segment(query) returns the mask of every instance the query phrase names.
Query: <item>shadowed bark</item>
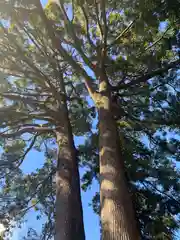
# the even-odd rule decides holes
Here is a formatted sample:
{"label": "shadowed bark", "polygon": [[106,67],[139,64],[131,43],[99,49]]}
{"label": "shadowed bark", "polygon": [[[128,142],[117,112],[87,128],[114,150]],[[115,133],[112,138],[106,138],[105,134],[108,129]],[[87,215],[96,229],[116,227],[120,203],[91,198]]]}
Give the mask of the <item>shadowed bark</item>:
{"label": "shadowed bark", "polygon": [[56,176],[56,213],[55,240],[68,240],[77,239],[84,240],[85,236],[83,222],[83,217],[81,201],[80,192],[80,186],[79,177],[78,164],[76,154],[76,150],[72,141],[72,138],[69,134],[69,140],[66,135],[58,132],[57,135],[57,141],[59,144],[59,149],[57,169]]}
{"label": "shadowed bark", "polygon": [[[80,191],[80,182],[78,166],[78,160],[74,143],[72,130],[68,113],[67,104],[64,98],[60,106],[60,110],[59,120],[60,124],[59,131],[56,132],[58,146],[59,148],[56,177],[56,206],[55,229],[55,240],[85,240],[85,235],[83,221],[83,215],[81,198]],[[63,82],[61,82],[63,91],[65,92]]]}

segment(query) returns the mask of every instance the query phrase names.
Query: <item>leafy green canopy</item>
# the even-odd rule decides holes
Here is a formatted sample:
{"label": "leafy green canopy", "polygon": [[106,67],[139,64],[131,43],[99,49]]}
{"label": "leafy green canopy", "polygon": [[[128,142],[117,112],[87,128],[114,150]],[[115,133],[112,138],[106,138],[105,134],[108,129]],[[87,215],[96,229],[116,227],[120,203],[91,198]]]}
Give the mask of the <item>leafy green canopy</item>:
{"label": "leafy green canopy", "polygon": [[[10,208],[11,203],[24,209],[36,205],[49,217],[44,232],[44,238],[48,239],[53,230],[53,177],[55,155],[49,157],[49,152],[52,148],[51,143],[54,139],[54,132],[58,125],[57,116],[62,98],[67,99],[74,134],[82,135],[91,131],[91,117],[94,117],[94,108],[90,107],[87,101],[88,91],[93,98],[99,87],[99,75],[102,70],[106,72],[113,100],[116,108],[114,114],[119,124],[120,134],[125,138],[124,151],[128,177],[133,184],[131,188],[137,202],[136,206],[140,225],[142,230],[143,239],[165,239],[172,238],[173,232],[177,227],[177,221],[174,216],[178,213],[178,187],[174,189],[178,184],[178,174],[170,162],[178,160],[179,154],[178,141],[176,137],[179,133],[179,92],[178,81],[179,53],[180,42],[178,36],[180,23],[178,16],[180,8],[179,1],[146,1],[142,0],[100,1],[50,1],[44,10],[38,0],[27,0],[0,0],[0,9],[1,24],[0,35],[0,70],[2,71],[0,97],[1,95],[0,116],[1,132],[3,152],[1,158],[2,166],[2,199],[8,198],[2,206],[3,212],[12,219]],[[19,168],[22,161],[33,146],[45,152],[46,159],[43,168],[27,176],[23,174]],[[95,176],[98,170],[97,159],[98,151],[89,138],[90,144],[85,152],[85,159],[91,167],[91,171],[86,173],[85,178],[91,183],[91,178]],[[146,135],[154,148],[145,148],[140,142],[139,138]],[[165,131],[174,133],[168,141],[165,137]],[[62,90],[60,84],[63,80],[66,87],[66,95]],[[16,218],[22,216],[24,211],[17,210]],[[157,133],[163,133],[164,139],[157,138]],[[171,202],[166,194],[176,199]],[[157,189],[166,193],[161,195]],[[94,201],[94,206],[98,198],[98,194]],[[136,174],[143,171],[144,175]],[[175,210],[170,210],[173,205]],[[22,202],[18,204],[20,198]]]}

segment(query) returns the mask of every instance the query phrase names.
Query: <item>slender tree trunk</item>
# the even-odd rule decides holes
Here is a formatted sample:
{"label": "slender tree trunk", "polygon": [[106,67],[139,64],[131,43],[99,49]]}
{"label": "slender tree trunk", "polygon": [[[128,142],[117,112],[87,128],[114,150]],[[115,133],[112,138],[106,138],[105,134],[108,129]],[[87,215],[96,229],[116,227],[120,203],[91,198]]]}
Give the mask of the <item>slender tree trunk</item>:
{"label": "slender tree trunk", "polygon": [[100,156],[100,178],[101,184],[100,189],[101,213],[102,235],[102,240],[136,240],[140,239],[135,218],[135,213],[134,213],[131,199],[126,182],[124,174],[123,163],[119,142],[119,138],[116,123],[113,117],[113,111],[110,99],[110,92],[105,82],[102,81],[100,85],[100,91],[102,95],[99,106],[99,134]]}
{"label": "slender tree trunk", "polygon": [[59,148],[58,161],[57,165],[56,180],[56,203],[55,236],[54,240],[84,240],[85,238],[84,228],[83,221],[83,215],[81,198],[80,191],[80,183],[78,165],[78,160],[74,144],[71,126],[68,115],[67,105],[63,103],[61,110],[61,120],[59,129],[56,134],[57,136],[57,141]]}

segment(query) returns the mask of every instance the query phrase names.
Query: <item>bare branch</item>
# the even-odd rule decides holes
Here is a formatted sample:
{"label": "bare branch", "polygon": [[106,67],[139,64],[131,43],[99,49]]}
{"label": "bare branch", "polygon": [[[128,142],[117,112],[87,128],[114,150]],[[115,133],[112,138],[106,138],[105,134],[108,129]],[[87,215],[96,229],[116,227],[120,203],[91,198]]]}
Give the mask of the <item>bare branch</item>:
{"label": "bare branch", "polygon": [[54,129],[47,127],[35,127],[31,126],[33,127],[25,127],[16,132],[12,133],[0,133],[0,137],[3,138],[12,138],[20,136],[24,134],[25,133],[39,133],[54,132]]}
{"label": "bare branch", "polygon": [[102,26],[100,22],[99,15],[98,4],[100,4],[96,1],[98,0],[95,0],[95,6],[97,21],[97,23],[100,30],[101,35],[101,39],[103,39],[103,30]]}
{"label": "bare branch", "polygon": [[155,190],[161,194],[164,195],[170,199],[171,199],[177,203],[179,205],[180,205],[180,201],[176,200],[175,198],[164,192],[158,189],[155,185],[150,182],[146,180],[144,180],[140,182],[142,183],[142,184],[147,187],[143,182],[143,181],[147,184],[151,186],[153,189],[154,187],[154,191]]}
{"label": "bare branch", "polygon": [[100,2],[101,8],[101,10],[103,22],[104,27],[103,25],[103,39],[104,51],[107,45],[107,39],[108,29],[107,25],[106,12],[106,1],[102,0],[101,0],[101,4]]}
{"label": "bare branch", "polygon": [[22,213],[24,217],[26,213],[31,209],[40,203],[40,200],[37,201],[37,202],[31,205],[25,209],[21,210],[21,215]]}
{"label": "bare branch", "polygon": [[145,51],[149,50],[156,46],[165,36],[168,31],[171,27],[171,24],[162,35],[163,36],[161,36],[149,46],[145,49]]}
{"label": "bare branch", "polygon": [[37,93],[34,92],[34,93],[23,92],[13,91],[9,91],[4,94],[15,94],[27,97],[52,97],[52,94],[50,93],[43,93],[45,94],[41,93],[43,94]]}
{"label": "bare branch", "polygon": [[20,167],[20,166],[26,157],[29,152],[30,152],[34,145],[37,139],[38,135],[37,133],[33,138],[33,139],[30,144],[28,148],[27,148],[25,152],[21,158],[20,162],[18,163],[17,168]]}
{"label": "bare branch", "polygon": [[22,103],[36,104],[40,102],[34,98],[26,96],[24,96],[20,94],[14,94],[11,92],[7,92],[9,93],[0,93],[1,96],[10,100],[16,100],[14,101],[18,100],[24,102]]}
{"label": "bare branch", "polygon": [[109,48],[117,43],[119,40],[121,38],[129,31],[136,21],[138,19],[133,20],[121,33],[120,33],[111,44],[108,45],[108,49]]}
{"label": "bare branch", "polygon": [[75,21],[74,20],[75,11],[74,13],[75,10],[75,4],[74,0],[72,0],[72,18],[71,22]]}
{"label": "bare branch", "polygon": [[81,6],[80,6],[82,10],[85,20],[86,24],[86,32],[87,38],[91,46],[95,48],[96,47],[91,39],[89,32],[89,22],[87,14],[85,9],[83,5]]}

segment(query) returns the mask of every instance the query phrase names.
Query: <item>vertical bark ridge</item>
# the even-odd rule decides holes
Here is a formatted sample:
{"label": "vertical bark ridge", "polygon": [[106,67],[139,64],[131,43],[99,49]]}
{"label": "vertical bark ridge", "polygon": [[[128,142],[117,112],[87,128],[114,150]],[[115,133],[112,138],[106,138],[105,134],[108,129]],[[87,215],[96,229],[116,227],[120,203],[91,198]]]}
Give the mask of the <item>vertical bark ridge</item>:
{"label": "vertical bark ridge", "polygon": [[110,97],[108,91],[102,94],[101,103],[99,106],[99,134],[100,156],[100,190],[101,212],[102,234],[102,240],[139,240],[139,234],[137,228],[137,224],[135,218],[135,214],[133,210],[131,198],[129,193],[124,174],[123,161],[120,148],[119,142],[119,138],[115,120],[114,121],[111,105]]}
{"label": "vertical bark ridge", "polygon": [[61,105],[60,122],[60,127],[57,133],[57,141],[59,148],[58,160],[57,164],[56,183],[57,192],[56,193],[56,213],[55,240],[84,240],[85,236],[83,220],[83,215],[81,198],[80,191],[80,182],[78,166],[78,160],[74,143],[71,125],[69,119],[67,106],[65,102]]}

